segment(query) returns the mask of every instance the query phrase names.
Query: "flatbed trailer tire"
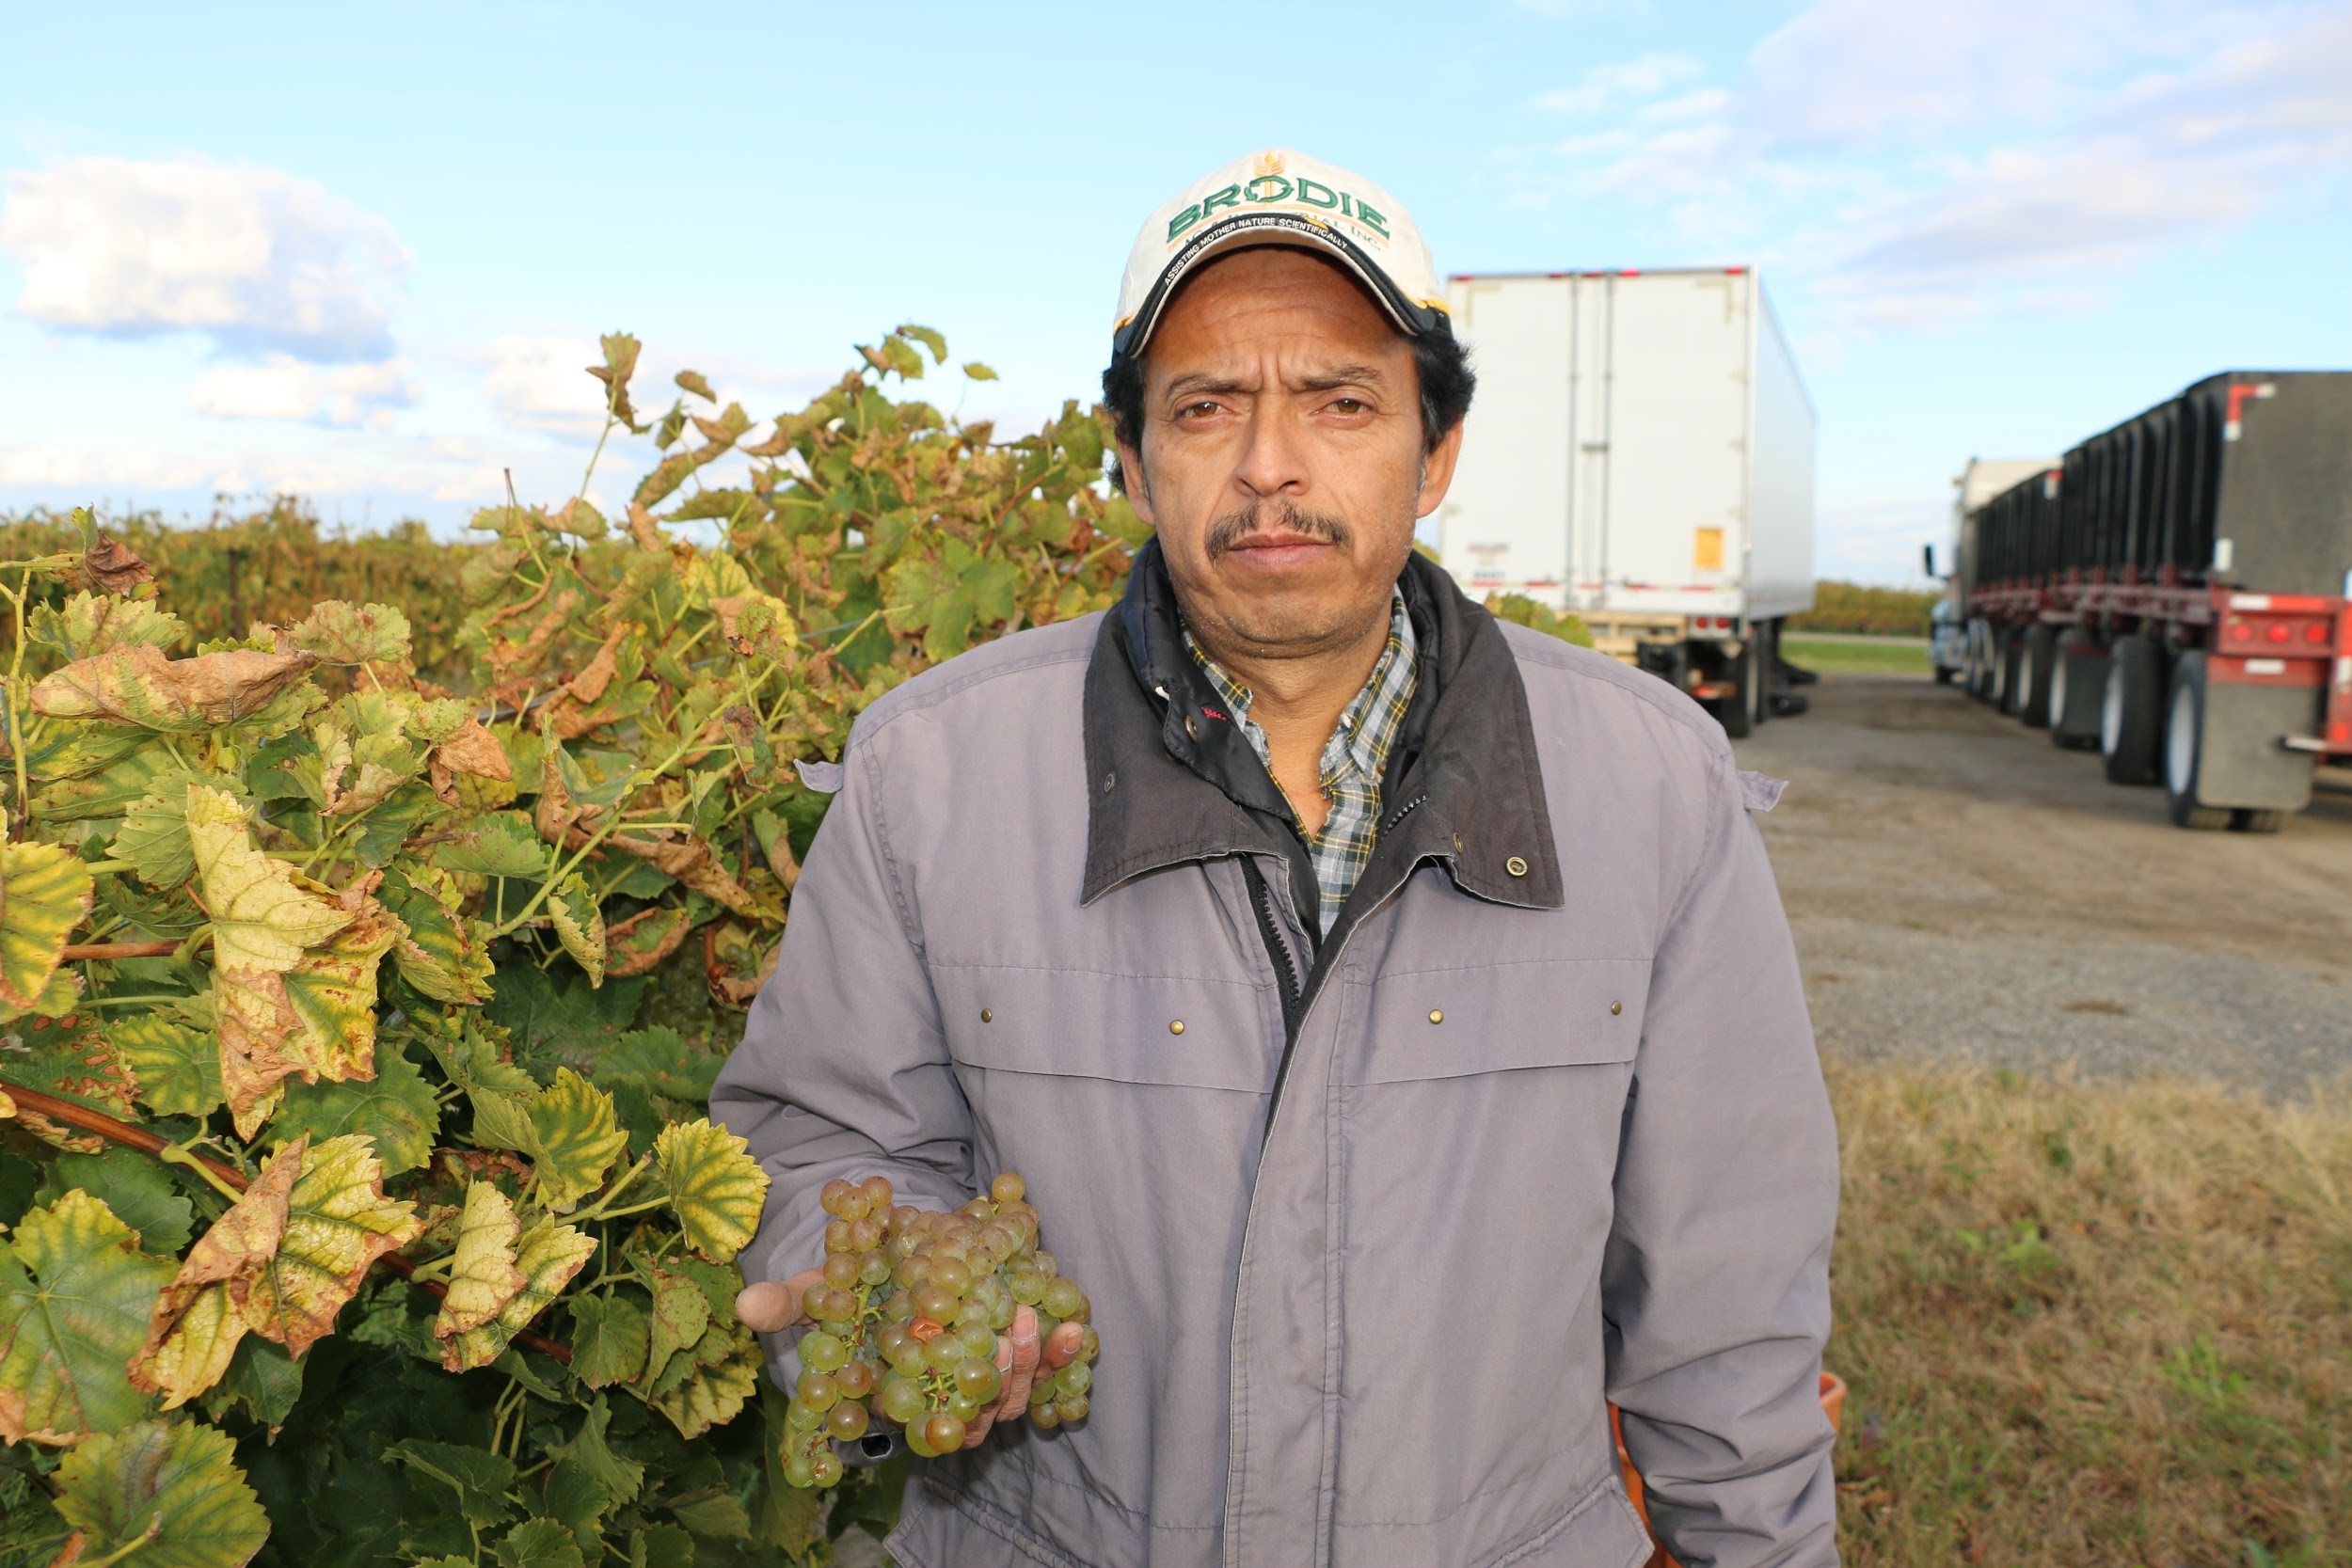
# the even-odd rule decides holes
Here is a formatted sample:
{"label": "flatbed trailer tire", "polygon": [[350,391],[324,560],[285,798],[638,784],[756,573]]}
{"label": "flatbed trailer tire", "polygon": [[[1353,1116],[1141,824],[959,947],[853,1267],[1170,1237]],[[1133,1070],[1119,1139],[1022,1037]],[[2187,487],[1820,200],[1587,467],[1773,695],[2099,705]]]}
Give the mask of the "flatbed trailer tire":
{"label": "flatbed trailer tire", "polygon": [[2110,658],[2108,650],[2079,627],[2069,627],[2058,637],[2053,654],[2049,701],[2049,733],[2053,743],[2063,750],[2093,750],[2099,746],[2102,698]]}
{"label": "flatbed trailer tire", "polygon": [[2167,692],[2163,655],[2154,643],[2134,633],[2115,640],[2102,702],[2100,740],[2106,779],[2118,784],[2141,785],[2156,784],[2163,756]]}
{"label": "flatbed trailer tire", "polygon": [[2050,722],[2051,678],[2056,659],[2057,628],[2046,624],[2037,624],[2026,629],[2021,645],[2017,714],[2026,728],[2045,728]]}
{"label": "flatbed trailer tire", "polygon": [[2003,716],[2015,717],[2020,713],[2022,667],[2024,655],[2024,631],[2016,626],[2003,626],[1995,628],[1995,706]]}
{"label": "flatbed trailer tire", "polygon": [[2206,655],[2194,649],[2178,655],[2173,662],[2165,738],[2164,782],[2169,816],[2177,827],[2208,831],[2230,827],[2233,815],[2230,807],[2203,803],[2200,794],[2207,705]]}

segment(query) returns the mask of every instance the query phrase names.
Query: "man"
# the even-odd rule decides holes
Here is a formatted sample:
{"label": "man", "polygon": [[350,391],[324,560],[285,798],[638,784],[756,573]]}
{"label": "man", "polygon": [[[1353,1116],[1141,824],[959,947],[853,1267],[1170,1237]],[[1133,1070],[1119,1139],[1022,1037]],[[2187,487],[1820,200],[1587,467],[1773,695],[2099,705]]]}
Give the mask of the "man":
{"label": "man", "polygon": [[[1410,546],[1453,474],[1471,385],[1418,231],[1378,186],[1291,152],[1266,152],[1205,178],[1149,221],[1128,266],[1106,384],[1122,483],[1155,533],[1114,611],[1004,639],[907,683],[860,719],[775,970],[712,1101],[775,1179],[740,1310],[759,1329],[788,1329],[799,1299],[782,1281],[821,1261],[821,1183],[881,1172],[914,1202],[957,1205],[1001,1168],[1020,1171],[1063,1268],[1089,1290],[1102,1347],[1086,1422],[1047,1433],[1019,1423],[918,1469],[889,1548],[907,1568],[1630,1566],[1649,1549],[1619,1482],[1605,1400],[1615,1400],[1661,1540],[1687,1565],[1834,1564],[1831,1434],[1816,1398],[1836,1193],[1836,1146],[1786,921],[1722,731],[1666,685],[1588,652],[1496,622]],[[1009,1336],[1009,1412],[1041,1356],[1032,1319]]]}

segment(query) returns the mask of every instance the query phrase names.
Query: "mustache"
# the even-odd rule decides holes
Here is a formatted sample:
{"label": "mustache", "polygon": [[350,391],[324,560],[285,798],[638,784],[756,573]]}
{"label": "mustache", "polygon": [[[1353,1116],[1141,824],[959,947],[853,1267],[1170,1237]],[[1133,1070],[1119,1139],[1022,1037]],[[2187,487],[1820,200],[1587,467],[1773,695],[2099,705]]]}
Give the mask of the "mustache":
{"label": "mustache", "polygon": [[1346,523],[1334,514],[1308,512],[1286,499],[1271,507],[1263,501],[1219,517],[1212,525],[1206,540],[1206,551],[1212,561],[1223,557],[1244,540],[1261,532],[1279,531],[1345,546],[1353,536]]}

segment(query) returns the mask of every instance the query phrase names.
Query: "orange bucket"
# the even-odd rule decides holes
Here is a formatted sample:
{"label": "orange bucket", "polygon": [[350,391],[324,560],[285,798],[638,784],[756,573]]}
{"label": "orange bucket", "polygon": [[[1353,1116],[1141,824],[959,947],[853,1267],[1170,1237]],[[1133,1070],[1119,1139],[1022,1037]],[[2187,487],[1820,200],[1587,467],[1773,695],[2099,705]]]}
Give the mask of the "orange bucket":
{"label": "orange bucket", "polygon": [[[1643,1484],[1639,1474],[1632,1466],[1623,1442],[1621,1420],[1617,1408],[1611,1404],[1611,1420],[1626,1492],[1632,1505],[1647,1524]],[[1841,1379],[1825,1371],[1820,1377],[1820,1401],[1834,1432],[1840,1431],[1847,1386]],[[1661,1547],[1654,1552],[1645,1568],[1679,1568]]]}

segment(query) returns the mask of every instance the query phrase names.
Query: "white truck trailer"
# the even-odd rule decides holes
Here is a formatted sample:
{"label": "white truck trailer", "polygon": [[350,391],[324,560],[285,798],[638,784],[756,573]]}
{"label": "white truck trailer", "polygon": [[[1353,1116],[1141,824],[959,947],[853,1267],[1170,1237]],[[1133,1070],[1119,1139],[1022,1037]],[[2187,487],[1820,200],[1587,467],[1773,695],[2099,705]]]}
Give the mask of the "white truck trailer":
{"label": "white truck trailer", "polygon": [[1470,594],[1518,594],[1582,617],[1600,647],[1663,677],[1708,704],[1735,736],[1772,713],[1781,620],[1813,606],[1815,415],[1757,275],[1748,267],[1454,276],[1448,286],[1454,327],[1470,345],[1479,383],[1457,474],[1437,519],[1440,560]]}

